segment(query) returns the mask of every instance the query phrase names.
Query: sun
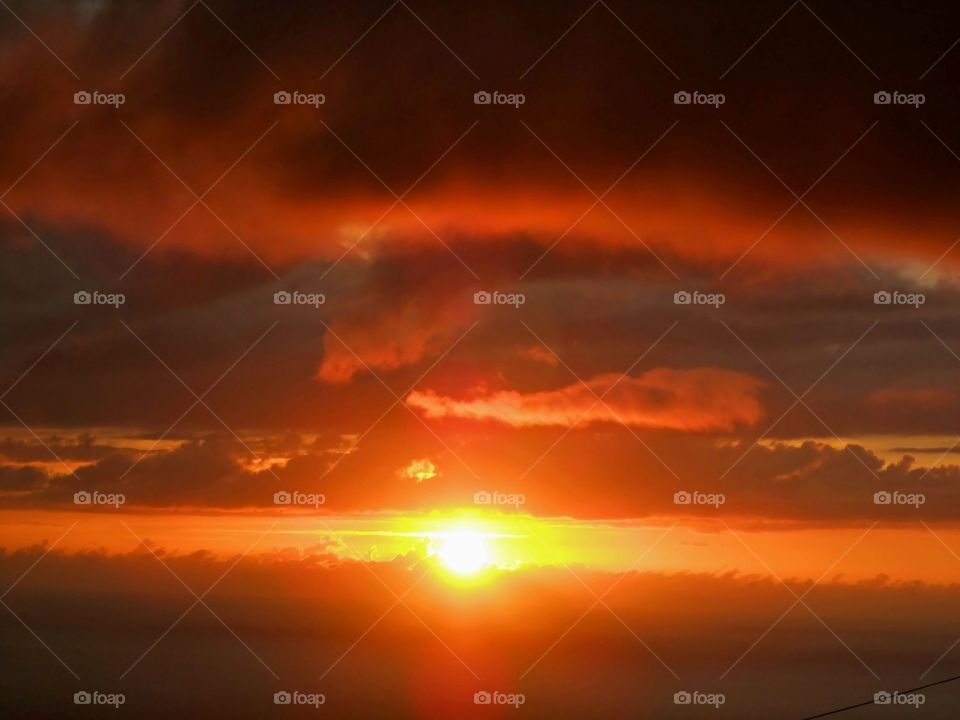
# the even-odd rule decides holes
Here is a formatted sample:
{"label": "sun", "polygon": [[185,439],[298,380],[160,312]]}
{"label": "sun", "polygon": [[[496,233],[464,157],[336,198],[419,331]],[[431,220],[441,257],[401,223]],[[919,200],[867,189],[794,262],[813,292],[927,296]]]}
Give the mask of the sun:
{"label": "sun", "polygon": [[482,533],[470,531],[457,531],[444,534],[437,555],[445,568],[458,575],[467,576],[474,575],[490,565],[491,558]]}

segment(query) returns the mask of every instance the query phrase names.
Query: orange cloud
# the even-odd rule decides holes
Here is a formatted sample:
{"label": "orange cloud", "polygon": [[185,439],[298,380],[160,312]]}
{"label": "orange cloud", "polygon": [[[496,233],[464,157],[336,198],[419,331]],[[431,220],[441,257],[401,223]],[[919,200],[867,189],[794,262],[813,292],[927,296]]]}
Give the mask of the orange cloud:
{"label": "orange cloud", "polygon": [[401,469],[398,473],[401,478],[412,479],[419,483],[432,478],[437,477],[438,473],[436,465],[428,459],[413,459],[407,467]]}
{"label": "orange cloud", "polygon": [[429,390],[412,392],[406,400],[409,405],[422,411],[428,417],[456,417],[477,420],[492,420],[516,427],[545,426],[571,426],[578,423],[619,422],[634,426],[692,431],[729,430],[738,424],[752,425],[764,414],[758,396],[765,383],[748,374],[715,368],[682,369],[656,368],[636,378],[614,373],[599,375],[584,383],[575,383],[556,390],[526,393],[510,390],[499,391],[463,400],[439,395]]}
{"label": "orange cloud", "polygon": [[942,410],[955,406],[956,400],[954,393],[944,388],[911,388],[890,387],[877,390],[871,393],[866,399],[867,404],[877,407],[883,407],[898,406],[929,411]]}
{"label": "orange cloud", "polygon": [[376,304],[346,314],[347,320],[333,322],[331,331],[324,334],[324,357],[317,374],[320,380],[330,383],[347,383],[356,374],[368,368],[375,370],[391,370],[418,362],[425,357],[439,354],[453,343],[474,311],[474,307],[462,301],[444,301],[438,298],[433,304],[412,302],[405,306],[384,310]]}
{"label": "orange cloud", "polygon": [[533,345],[519,351],[518,354],[522,358],[537,362],[541,362],[554,367],[559,367],[559,362],[556,357],[551,352],[541,345]]}

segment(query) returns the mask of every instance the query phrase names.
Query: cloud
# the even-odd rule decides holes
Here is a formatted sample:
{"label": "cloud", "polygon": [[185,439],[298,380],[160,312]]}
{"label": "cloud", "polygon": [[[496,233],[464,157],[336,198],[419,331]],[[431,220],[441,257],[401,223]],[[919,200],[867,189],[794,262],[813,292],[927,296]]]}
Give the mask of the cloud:
{"label": "cloud", "polygon": [[541,345],[532,345],[518,351],[518,356],[531,361],[544,363],[552,367],[558,367],[559,362],[555,356],[549,352],[549,350]]}
{"label": "cloud", "polygon": [[[270,263],[281,265],[313,256],[338,257],[383,214],[383,221],[353,251],[371,256],[384,246],[431,245],[452,235],[485,237],[522,233],[545,248],[577,223],[560,246],[621,248],[635,246],[637,236],[661,255],[678,253],[733,262],[785,208],[781,188],[722,125],[685,132],[686,119],[647,155],[643,152],[678,118],[673,78],[662,68],[645,76],[642,100],[620,71],[617,51],[606,47],[573,73],[556,73],[564,50],[595,36],[601,26],[584,26],[534,69],[537,102],[525,106],[525,122],[597,193],[624,172],[633,158],[646,155],[636,171],[624,175],[605,203],[632,231],[602,207],[581,217],[592,198],[519,122],[509,127],[480,115],[471,98],[477,89],[469,73],[398,5],[320,84],[317,70],[337,59],[321,49],[348,48],[375,19],[362,3],[345,8],[334,23],[320,5],[288,3],[273,24],[264,24],[256,4],[223,0],[217,13],[284,81],[278,81],[202,4],[188,12],[185,2],[103,3],[92,13],[92,3],[12,3],[26,24],[57,46],[82,77],[124,78],[104,84],[128,96],[121,110],[73,106],[77,83],[36,38],[16,27],[8,33],[2,78],[5,94],[0,171],[16,179],[73,123],[80,123],[8,196],[10,207],[24,217],[67,228],[97,228],[140,250],[150,247],[194,201],[192,194],[117,121],[121,119],[197,193],[202,193],[277,121],[268,135],[226,175],[206,200],[230,230],[199,206],[164,238],[158,253],[177,246],[216,256],[244,256],[232,231]],[[848,257],[833,231],[860,255],[888,254],[936,258],[957,214],[950,200],[955,190],[948,152],[914,127],[892,123],[871,133],[830,177],[832,191],[817,201],[817,214],[830,219],[831,232],[788,218],[749,254],[782,265]],[[744,62],[734,76],[741,81],[759,73],[766,103],[745,113],[730,98],[728,123],[798,193],[831,165],[876,118],[869,86],[848,87],[832,73],[812,87],[781,68],[783,82],[767,84],[766,67]],[[538,31],[555,19],[544,9],[530,9],[497,55],[515,77],[530,63],[528,48],[544,45]],[[436,6],[423,21],[444,28],[450,43],[472,66],[490,50],[451,28],[463,26],[456,8]],[[818,119],[815,152],[792,120],[797,107],[820,108],[829,92],[843,111]],[[273,92],[296,87],[328,96],[320,110],[274,106]],[[926,86],[952,107],[948,72],[927,77]],[[381,179],[399,194],[430,168],[405,204],[385,213],[396,198],[377,181]],[[686,48],[690,63],[714,61],[716,48]],[[491,18],[518,11],[510,5],[492,3]],[[673,10],[664,3],[647,9],[661,20]],[[782,143],[780,122],[790,128],[796,142]],[[753,18],[747,6],[733,14],[744,24]],[[452,149],[459,136],[480,118],[482,123]],[[383,59],[402,51],[405,63],[383,63]],[[719,21],[709,11],[700,22]],[[158,28],[171,28],[158,43]]]}
{"label": "cloud", "polygon": [[52,454],[63,461],[93,462],[113,452],[114,447],[106,443],[98,443],[90,434],[82,434],[72,439],[54,435],[45,440],[45,445],[7,437],[0,440],[0,459],[15,463],[50,462]]}
{"label": "cloud", "polygon": [[400,476],[408,479],[412,479],[419,483],[438,476],[438,471],[436,466],[428,459],[414,459],[407,467],[403,468],[399,471]]}
{"label": "cloud", "polygon": [[473,309],[461,298],[459,303],[424,302],[425,298],[412,300],[405,306],[390,302],[380,306],[368,305],[366,310],[348,311],[343,318],[334,322],[324,336],[323,359],[317,374],[320,380],[330,383],[339,384],[348,382],[357,374],[369,369],[376,371],[389,371],[416,364],[424,358],[437,356],[453,343],[462,331]]}
{"label": "cloud", "polygon": [[[477,478],[499,478],[495,490],[525,495],[524,511],[536,516],[636,521],[645,518],[671,516],[691,527],[723,520],[735,527],[854,526],[878,520],[891,524],[924,522],[960,523],[960,465],[924,467],[907,455],[892,463],[856,444],[838,447],[815,441],[753,444],[751,439],[718,442],[716,435],[637,428],[642,443],[612,421],[580,426],[557,443],[558,428],[517,427],[494,422],[481,429],[468,420],[438,429],[442,442],[401,409],[345,455],[340,437],[290,439],[266,437],[246,443],[265,461],[257,464],[248,449],[227,435],[196,438],[146,456],[131,470],[140,453],[124,447],[67,475],[59,465],[45,470],[0,464],[0,504],[9,509],[76,510],[72,495],[79,490],[124,494],[128,509],[185,515],[202,508],[254,515],[278,513],[272,495],[279,490],[324,494],[326,502],[317,512],[331,515],[370,512],[446,510],[473,506],[475,492],[486,487]],[[727,501],[719,507],[674,504],[674,494],[680,490],[723,494]],[[874,504],[876,492],[923,495],[923,504]]]}
{"label": "cloud", "polygon": [[[0,324],[7,330],[0,365],[5,387],[29,370],[4,401],[71,466],[97,487],[111,488],[136,457],[129,449],[52,440],[57,428],[109,427],[150,442],[195,400],[119,322],[120,317],[199,394],[239,361],[206,399],[212,411],[260,451],[251,435],[296,433],[360,437],[395,400],[365,369],[369,366],[399,393],[429,370],[408,404],[424,416],[486,420],[445,424],[443,437],[462,464],[401,407],[389,415],[321,484],[332,457],[321,447],[285,452],[273,471],[297,487],[328,493],[332,507],[355,509],[453,504],[470,496],[464,463],[491,477],[516,477],[595,401],[589,391],[570,380],[567,365],[601,394],[676,319],[650,367],[675,368],[669,382],[653,373],[621,380],[615,391],[531,472],[530,503],[539,509],[615,516],[667,511],[675,480],[626,433],[603,445],[622,418],[684,478],[717,478],[745,451],[761,413],[775,419],[793,399],[774,383],[762,395],[753,377],[773,378],[709,313],[672,305],[673,281],[637,239],[654,248],[691,288],[713,282],[747,249],[743,262],[724,279],[724,321],[797,392],[831,368],[805,401],[841,438],[909,433],[947,435],[960,423],[955,359],[916,321],[923,318],[950,348],[959,348],[952,252],[926,278],[927,304],[920,310],[873,306],[873,291],[916,285],[889,267],[927,268],[949,248],[949,233],[927,232],[955,221],[953,158],[917,124],[882,122],[831,173],[813,207],[830,231],[798,207],[765,235],[792,199],[723,126],[685,118],[607,197],[595,208],[569,229],[594,200],[510,114],[477,116],[472,77],[399,5],[323,81],[328,103],[320,110],[273,106],[274,78],[199,4],[115,87],[129,96],[121,111],[72,105],[75,82],[40,43],[16,23],[6,30],[0,169],[13,182],[75,121],[80,121],[12,190],[5,201],[83,278],[77,283],[12,215],[0,221]],[[617,69],[618,50],[568,75],[561,57],[577,45],[607,40],[594,12],[534,70],[524,121],[598,192],[677,118],[670,75],[657,67],[641,98]],[[733,73],[726,122],[796,191],[818,178],[876,118],[869,88],[795,85],[785,68],[759,62],[760,46]],[[170,431],[182,447],[142,462],[119,490],[143,505],[255,506],[278,485],[244,451],[209,439],[224,428],[200,406]],[[25,21],[86,78],[118,78],[188,7],[182,3],[113,1],[81,15],[78,3],[10,3]],[[869,472],[849,452],[793,445],[753,449],[732,476],[760,486],[749,512],[780,517],[847,517],[868,487],[842,480]],[[221,0],[216,11],[289,84],[309,90],[323,68],[378,18],[361,4],[351,5],[334,24],[320,6],[285,3],[275,24],[264,25],[254,4]],[[68,501],[72,484],[44,448],[2,443],[4,488],[37,505]],[[229,226],[279,272],[278,284],[203,207],[196,208],[121,282],[117,279],[195,199],[122,127],[121,118],[200,193],[277,119],[278,125],[205,198]],[[539,8],[510,9],[538,22],[517,23],[499,61],[527,68],[526,47],[547,46],[533,29],[559,20]],[[469,298],[480,287],[524,291],[523,320],[563,361],[546,354],[513,315],[474,306]],[[481,123],[435,166],[401,206],[318,121],[322,119],[399,193],[480,116]],[[489,50],[457,32],[457,9],[436,6],[423,16],[472,65]],[[570,467],[607,485],[609,498],[578,498],[579,505],[536,489],[565,483]],[[121,289],[129,299],[121,314],[73,306],[71,293],[83,288]],[[775,439],[820,437],[825,429],[801,406],[770,431]],[[281,286],[325,292],[329,302],[319,310],[276,307],[270,297]],[[415,484],[395,476],[413,457],[433,457],[444,467],[442,482]],[[817,142],[805,142],[793,119],[797,106],[822,107],[825,92],[841,111],[812,123]],[[732,102],[753,72],[770,81],[762,108]],[[679,448],[658,430],[700,430],[726,435]],[[725,381],[698,386],[692,368],[728,368]],[[876,284],[831,231],[881,274]],[[430,366],[477,319],[476,329],[435,367]],[[790,504],[776,503],[771,488],[796,488]],[[920,479],[915,468],[889,471],[892,481]],[[950,87],[943,64],[924,82]],[[848,354],[843,353],[880,316],[883,320]],[[242,355],[275,321],[278,325],[252,352]],[[76,320],[81,321],[53,350],[50,344]],[[406,63],[382,63],[402,48]],[[451,250],[479,274],[482,284],[464,269]],[[783,120],[797,141],[783,144]],[[700,18],[708,25],[728,9]]]}
{"label": "cloud", "polygon": [[6,465],[0,465],[0,492],[32,491],[42,487],[47,482],[48,478],[46,474],[37,468],[28,466],[22,467]]}
{"label": "cloud", "polygon": [[463,400],[439,395],[430,390],[411,392],[406,402],[429,418],[452,417],[493,421],[516,427],[547,426],[569,427],[579,423],[620,422],[634,427],[663,428],[686,431],[731,430],[737,425],[754,425],[763,415],[759,394],[766,383],[746,373],[713,368],[680,370],[656,367],[635,378],[613,373],[596,376],[585,383],[576,383],[554,390],[524,393],[511,390],[493,392]]}
{"label": "cloud", "polygon": [[940,387],[887,387],[872,392],[865,400],[866,404],[878,409],[888,411],[896,409],[907,409],[917,412],[941,412],[956,405],[956,396],[952,389]]}

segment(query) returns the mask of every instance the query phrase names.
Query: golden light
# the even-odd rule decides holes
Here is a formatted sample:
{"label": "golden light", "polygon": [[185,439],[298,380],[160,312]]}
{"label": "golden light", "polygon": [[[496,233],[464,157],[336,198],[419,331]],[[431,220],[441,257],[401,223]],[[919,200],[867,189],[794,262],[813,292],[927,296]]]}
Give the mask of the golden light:
{"label": "golden light", "polygon": [[437,554],[444,567],[459,575],[474,575],[491,564],[491,558],[482,533],[467,531],[457,531],[445,534]]}

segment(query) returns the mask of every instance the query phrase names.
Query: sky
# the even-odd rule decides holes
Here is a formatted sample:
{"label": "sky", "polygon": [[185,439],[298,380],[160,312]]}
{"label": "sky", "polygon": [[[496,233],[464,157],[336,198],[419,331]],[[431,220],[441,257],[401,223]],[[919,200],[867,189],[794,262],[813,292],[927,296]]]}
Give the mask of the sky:
{"label": "sky", "polygon": [[901,707],[877,707],[874,696],[958,676],[956,601],[960,588],[960,282],[960,137],[957,133],[960,14],[947,4],[891,2],[433,2],[6,0],[0,8],[0,636],[0,708],[23,717],[74,717],[77,692],[124,700],[95,710],[162,717],[161,707],[230,718],[324,713],[333,717],[570,716],[808,718],[843,707],[845,716],[949,717],[960,687],[946,683],[899,696]]}

